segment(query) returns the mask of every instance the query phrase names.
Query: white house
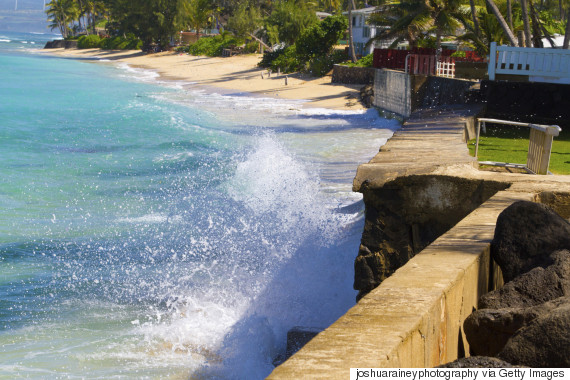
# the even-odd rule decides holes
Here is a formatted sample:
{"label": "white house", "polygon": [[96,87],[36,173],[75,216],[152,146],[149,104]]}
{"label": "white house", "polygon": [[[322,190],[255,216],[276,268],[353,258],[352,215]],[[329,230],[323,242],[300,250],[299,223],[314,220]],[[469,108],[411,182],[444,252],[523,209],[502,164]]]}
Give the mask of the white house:
{"label": "white house", "polygon": [[[379,7],[369,7],[352,11],[352,20],[348,21],[352,23],[353,38],[355,53],[359,56],[364,56],[372,53],[375,48],[388,48],[393,41],[394,40],[388,40],[376,41],[368,47],[365,46],[371,38],[375,37],[377,33],[382,27],[371,25],[367,22],[371,14],[376,13],[379,9]],[[342,12],[347,18],[348,16],[348,12]]]}

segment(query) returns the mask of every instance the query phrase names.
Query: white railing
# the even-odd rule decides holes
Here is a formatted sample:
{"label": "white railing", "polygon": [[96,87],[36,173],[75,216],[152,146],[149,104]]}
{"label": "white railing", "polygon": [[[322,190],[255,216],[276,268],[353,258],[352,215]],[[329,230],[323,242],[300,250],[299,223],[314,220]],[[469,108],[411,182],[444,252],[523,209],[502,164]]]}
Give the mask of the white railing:
{"label": "white railing", "polygon": [[548,170],[552,147],[553,137],[558,136],[561,131],[561,127],[554,125],[541,125],[537,124],[516,122],[497,119],[477,118],[477,127],[475,157],[478,157],[479,140],[481,127],[485,132],[485,123],[491,123],[526,127],[530,128],[529,147],[527,157],[527,164],[522,164],[508,163],[489,161],[479,161],[479,164],[506,167],[511,167],[523,169],[532,174],[551,174]]}
{"label": "white railing", "polygon": [[450,78],[455,78],[455,62],[451,59],[446,59],[446,60],[438,62],[437,63],[436,75],[439,76]]}
{"label": "white railing", "polygon": [[488,68],[489,80],[495,80],[496,74],[517,75],[529,75],[529,81],[557,83],[570,83],[570,50],[546,48],[524,48],[504,46],[497,46],[497,42],[492,42],[490,48],[490,56]]}

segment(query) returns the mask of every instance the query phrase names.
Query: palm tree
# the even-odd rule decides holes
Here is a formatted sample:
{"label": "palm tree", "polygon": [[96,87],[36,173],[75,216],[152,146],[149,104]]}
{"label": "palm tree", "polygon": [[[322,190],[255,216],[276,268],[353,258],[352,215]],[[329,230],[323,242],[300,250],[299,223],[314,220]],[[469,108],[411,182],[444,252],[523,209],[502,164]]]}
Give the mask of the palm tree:
{"label": "palm tree", "polygon": [[353,31],[353,27],[352,10],[356,8],[354,2],[354,0],[350,0],[348,6],[348,12],[349,40],[349,49],[351,60],[352,62],[356,62],[357,60],[354,48]]}
{"label": "palm tree", "polygon": [[518,44],[516,39],[512,31],[509,26],[504,19],[499,9],[493,0],[486,0],[487,4],[492,11],[512,46],[516,47]]}
{"label": "palm tree", "polygon": [[456,31],[461,25],[461,21],[466,14],[461,6],[460,0],[400,0],[395,2],[389,3],[383,6],[382,11],[373,14],[370,19],[370,23],[390,27],[379,33],[375,39],[395,39],[392,45],[396,45],[399,41],[408,40],[410,47],[415,47],[419,39],[427,33],[434,32],[436,36],[436,49],[439,51],[441,43],[441,37],[445,35],[454,35]]}
{"label": "palm tree", "polygon": [[72,0],[51,0],[46,11],[51,30],[58,29],[64,38],[66,38],[70,35],[71,31],[70,25],[77,19],[79,12],[74,1]]}
{"label": "palm tree", "polygon": [[372,40],[378,40],[395,39],[391,46],[395,46],[400,42],[404,40],[408,41],[410,47],[415,47],[419,37],[428,31],[433,25],[433,20],[428,10],[427,3],[422,0],[401,0],[386,4],[382,8],[382,10],[371,15],[369,22],[374,25],[386,27],[386,28],[378,32],[376,36]]}

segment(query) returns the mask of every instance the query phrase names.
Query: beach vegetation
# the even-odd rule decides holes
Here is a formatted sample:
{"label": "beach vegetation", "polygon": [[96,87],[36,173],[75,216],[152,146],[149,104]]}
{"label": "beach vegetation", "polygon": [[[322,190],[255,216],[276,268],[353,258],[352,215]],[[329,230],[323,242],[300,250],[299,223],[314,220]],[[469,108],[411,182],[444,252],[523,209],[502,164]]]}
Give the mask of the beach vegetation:
{"label": "beach vegetation", "polygon": [[[227,31],[218,35],[205,37],[201,38],[194,43],[189,45],[187,52],[193,55],[212,56],[221,56],[223,49],[231,48],[236,46],[240,46],[244,44],[244,40],[236,37]],[[257,50],[257,43],[256,48]]]}
{"label": "beach vegetation", "polygon": [[278,2],[273,9],[270,15],[265,21],[265,29],[268,39],[271,44],[276,44],[282,42],[288,45],[294,44],[304,30],[317,23],[318,19],[314,10],[308,2],[302,1],[288,0]]}
{"label": "beach vegetation", "polygon": [[48,17],[49,26],[52,30],[57,29],[65,39],[66,38],[72,35],[73,25],[79,14],[79,10],[76,3],[72,0],[51,0],[47,5],[46,13]]}
{"label": "beach vegetation", "polygon": [[194,29],[196,32],[198,40],[202,29],[203,29],[210,23],[213,21],[214,10],[216,9],[212,0],[181,0],[179,12],[177,16],[177,22],[181,27]]}
{"label": "beach vegetation", "polygon": [[266,52],[259,66],[270,68],[275,71],[279,70],[286,73],[297,71],[305,71],[317,76],[322,76],[331,70],[334,64],[346,60],[346,54],[341,50],[333,50],[336,43],[342,36],[348,25],[347,19],[342,16],[330,16],[306,29],[301,34],[293,45],[270,52]]}
{"label": "beach vegetation", "polygon": [[99,48],[107,50],[139,50],[142,48],[143,42],[137,38],[132,33],[124,37],[117,36],[100,39],[98,46]]}
{"label": "beach vegetation", "polygon": [[239,6],[235,12],[229,17],[226,28],[234,33],[238,38],[244,38],[255,33],[262,25],[263,20],[262,18],[260,9],[256,7],[248,1],[243,1]]}
{"label": "beach vegetation", "polygon": [[351,67],[372,67],[373,65],[373,54],[369,54],[354,62],[348,61],[350,62],[345,62],[342,64]]}
{"label": "beach vegetation", "polygon": [[101,41],[101,38],[97,35],[83,35],[78,38],[78,43],[77,47],[80,49],[83,49],[98,48]]}

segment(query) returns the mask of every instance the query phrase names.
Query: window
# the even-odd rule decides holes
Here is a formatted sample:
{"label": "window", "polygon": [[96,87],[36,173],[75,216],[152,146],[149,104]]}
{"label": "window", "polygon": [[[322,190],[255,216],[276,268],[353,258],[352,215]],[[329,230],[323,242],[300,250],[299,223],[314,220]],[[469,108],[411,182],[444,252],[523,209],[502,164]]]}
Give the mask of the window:
{"label": "window", "polygon": [[370,38],[370,28],[366,26],[363,29],[362,37],[365,38]]}

